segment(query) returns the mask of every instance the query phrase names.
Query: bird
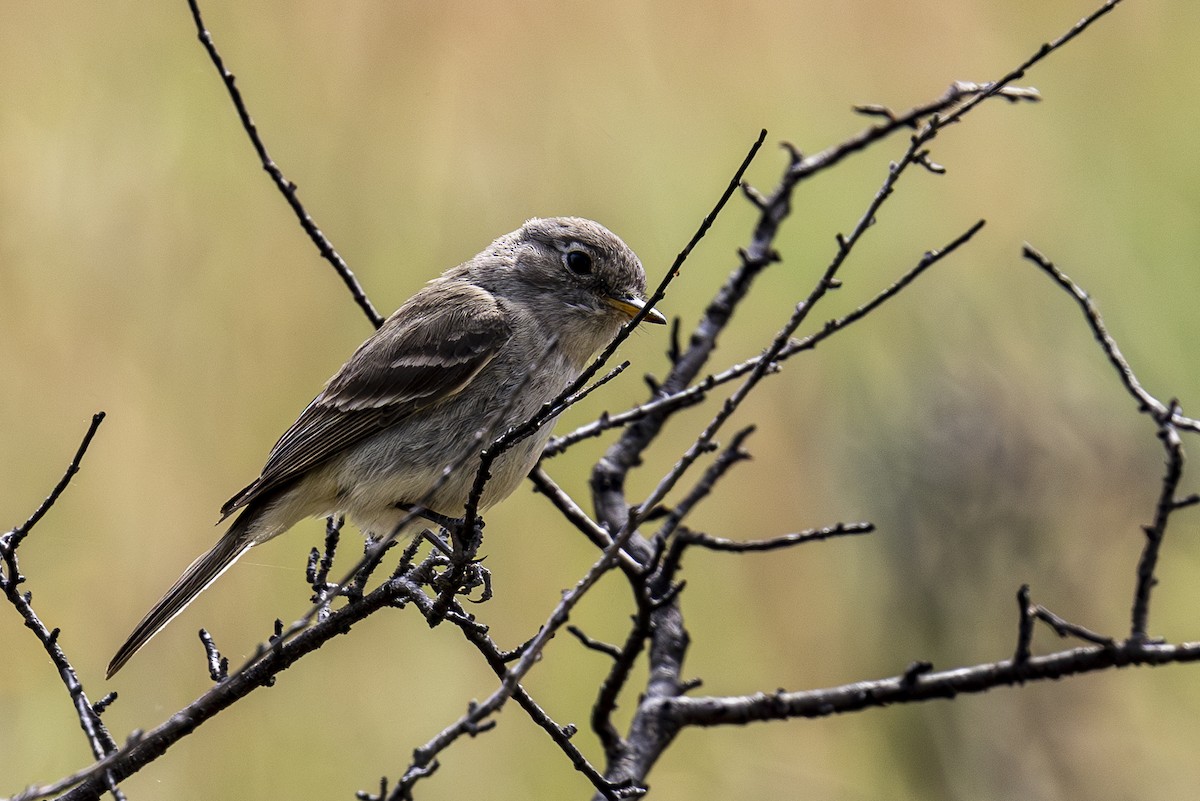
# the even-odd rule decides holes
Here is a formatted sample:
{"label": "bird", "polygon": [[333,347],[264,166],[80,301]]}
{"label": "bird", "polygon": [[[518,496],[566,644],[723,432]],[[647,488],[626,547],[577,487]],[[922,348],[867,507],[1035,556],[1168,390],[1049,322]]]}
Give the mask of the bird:
{"label": "bird", "polygon": [[[220,522],[237,515],[217,544],[194,561],[141,620],[109,663],[105,677],[112,678],[145,644],[252,547],[273,539],[305,518],[344,515],[368,536],[389,536],[409,518],[414,505],[449,520],[462,515],[478,469],[478,459],[465,458],[464,448],[485,446],[509,428],[527,421],[581,374],[597,350],[609,343],[623,325],[640,312],[644,322],[663,324],[667,319],[645,301],[646,274],[637,256],[621,239],[597,222],[577,217],[530,218],[517,230],[500,237],[474,257],[433,279],[404,303],[355,351],[274,445],[259,476],[222,506]],[[550,421],[497,458],[478,504],[481,512],[511,494],[536,463],[554,423]]]}

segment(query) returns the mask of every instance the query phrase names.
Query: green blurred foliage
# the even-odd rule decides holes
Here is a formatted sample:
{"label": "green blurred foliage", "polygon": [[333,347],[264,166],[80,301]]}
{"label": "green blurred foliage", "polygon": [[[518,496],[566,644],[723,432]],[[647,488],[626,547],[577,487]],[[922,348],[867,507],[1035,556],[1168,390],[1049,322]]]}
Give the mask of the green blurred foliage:
{"label": "green blurred foliage", "polygon": [[[1002,658],[1013,650],[1017,585],[1071,620],[1118,636],[1126,629],[1134,562],[1159,484],[1160,450],[1066,297],[1019,257],[1021,241],[1033,242],[1092,292],[1147,388],[1194,411],[1200,287],[1200,168],[1195,147],[1200,7],[1190,0],[1127,3],[1026,78],[1046,96],[1042,105],[989,104],[937,140],[932,158],[950,168],[943,178],[913,170],[880,216],[819,319],[853,307],[981,216],[990,222],[978,239],[867,321],[786,366],[733,421],[756,424],[754,455],[695,516],[694,526],[727,537],[760,537],[841,520],[874,520],[877,534],[766,557],[692,556],[682,605],[694,638],[688,666],[712,694],[812,688],[897,673],[916,658],[944,667]],[[58,478],[95,410],[109,413],[79,477],[21,551],[37,610],[61,635],[93,699],[104,694],[103,666],[132,623],[213,537],[216,508],[254,475],[273,440],[370,329],[259,168],[182,3],[7,4],[0,33],[0,527],[20,523]],[[866,124],[849,106],[872,101],[901,109],[939,95],[951,81],[996,78],[1092,8],[1086,0],[1015,4],[978,1],[617,3],[205,3],[205,15],[275,157],[380,308],[388,311],[426,280],[535,214],[592,215],[620,233],[658,276],[710,206],[761,126],[807,151],[831,145]],[[1200,781],[1200,685],[1192,668],[1120,672],[836,719],[685,732],[652,774],[653,798],[1004,799],[1188,797]],[[125,785],[131,798],[343,798],[403,769],[412,750],[494,687],[491,676],[456,634],[400,613],[379,616],[209,724]],[[322,531],[317,522],[254,552],[150,645],[111,685],[122,694],[105,718],[115,735],[156,724],[208,686],[195,629],[207,625],[234,662],[306,605],[302,563]],[[906,143],[899,136],[802,187],[778,247],[785,260],[764,277],[721,343],[714,367],[755,354],[812,282]],[[486,548],[498,595],[478,613],[508,645],[529,635],[595,554],[542,500],[523,490],[489,516]],[[90,757],[58,678],[13,613],[0,611],[0,794],[83,767]],[[504,711],[498,732],[455,746],[421,798],[584,798],[589,788],[517,709]],[[580,723],[579,743],[599,759],[586,719],[605,660],[560,636],[527,684],[559,721]],[[735,198],[661,307],[688,327],[747,242],[752,210]],[[1151,633],[1195,639],[1199,554],[1190,512],[1169,532]],[[644,398],[638,372],[664,373],[665,330],[648,330],[623,347],[635,370],[562,420],[559,430]],[[578,620],[594,637],[620,639],[631,604],[615,577],[580,608]],[[644,493],[685,447],[708,411],[680,414],[631,484]],[[596,441],[550,463],[550,471],[582,501]],[[767,149],[749,172],[753,184],[772,187],[785,159]],[[1039,631],[1037,650],[1059,645]]]}

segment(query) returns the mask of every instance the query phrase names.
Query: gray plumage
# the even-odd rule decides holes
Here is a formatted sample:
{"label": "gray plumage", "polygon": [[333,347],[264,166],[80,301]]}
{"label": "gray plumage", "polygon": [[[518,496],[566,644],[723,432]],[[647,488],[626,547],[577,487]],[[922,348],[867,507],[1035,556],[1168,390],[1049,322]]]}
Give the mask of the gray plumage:
{"label": "gray plumage", "polygon": [[[273,447],[260,476],[221,507],[222,519],[241,511],[217,545],[194,562],[141,621],[107,667],[109,677],[248,549],[279,535],[304,518],[343,513],[363,531],[385,537],[404,519],[403,504],[418,504],[447,517],[461,517],[479,463],[468,457],[478,431],[485,445],[507,429],[528,419],[579,375],[593,354],[613,337],[621,325],[644,306],[645,274],[635,254],[615,235],[591,220],[566,217],[530,220],[518,230],[497,239],[476,257],[443,273],[403,304],[348,360]],[[497,459],[480,503],[484,510],[511,493],[534,465],[552,428],[551,422]],[[645,320],[666,322],[652,309]],[[458,464],[441,482],[445,467]]]}

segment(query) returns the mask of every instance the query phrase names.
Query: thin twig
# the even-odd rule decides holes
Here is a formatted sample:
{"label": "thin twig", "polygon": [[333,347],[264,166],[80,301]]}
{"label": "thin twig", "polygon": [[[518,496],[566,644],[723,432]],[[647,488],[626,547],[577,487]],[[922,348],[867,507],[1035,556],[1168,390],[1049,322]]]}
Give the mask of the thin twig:
{"label": "thin twig", "polygon": [[[802,158],[791,166],[789,175],[797,179],[810,177],[815,174],[836,165],[846,157],[859,151],[901,129],[918,127],[921,121],[955,106],[968,97],[992,92],[993,84],[955,81],[941,97],[898,114],[883,106],[873,104],[855,106],[854,111],[880,117],[886,121],[863,131],[818,153]],[[1037,90],[1031,87],[1015,87],[1002,85],[990,95],[1015,103],[1020,101],[1035,102],[1040,101],[1041,97]]]}
{"label": "thin twig", "polygon": [[1094,336],[1128,392],[1138,403],[1139,411],[1148,412],[1158,421],[1167,416],[1167,407],[1144,389],[1115,341],[1107,330],[1099,311],[1089,294],[1032,245],[1025,243],[1022,252],[1023,256],[1043,271],[1072,296],[1081,309]]}
{"label": "thin twig", "polygon": [[[684,725],[706,721],[684,719],[674,713],[678,709],[699,705],[698,699],[681,697],[687,684],[679,678],[689,639],[676,604],[658,609],[651,644],[651,675],[618,757],[610,760],[607,776],[610,780],[641,780]],[[776,192],[767,198],[750,196],[760,214],[750,245],[742,254],[741,263],[708,308],[689,341],[687,352],[677,353],[659,394],[664,397],[682,391],[693,381],[715,347],[717,338],[759,270],[779,257],[772,245],[782,220],[787,216],[796,179],[790,174],[804,158],[792,148],[792,164]],[[736,391],[682,460],[632,515],[624,492],[628,472],[641,462],[642,452],[654,441],[671,412],[665,408],[631,423],[594,468],[591,483],[599,520],[613,530],[627,530],[640,514],[653,508],[686,467],[687,458],[707,445],[707,435],[718,426],[737,396]],[[892,166],[882,188],[849,238],[839,237],[839,252],[832,266],[837,267],[890,191],[900,173],[911,163],[931,167],[925,146],[939,133],[948,120],[957,121],[986,98],[1000,95],[1017,75],[1082,32],[1120,0],[1110,0],[1104,7],[1073,27],[1067,34],[1040,49],[1018,69],[949,112],[944,121],[936,113],[923,122],[900,163]],[[778,338],[749,371],[748,384],[770,369],[786,345]],[[764,710],[783,710],[776,696],[758,696]],[[816,290],[822,294],[838,280],[827,270]],[[632,539],[631,546],[640,553],[650,551],[642,540]],[[923,687],[922,677],[915,674],[904,686]],[[729,722],[743,722],[746,716],[734,715]],[[1021,668],[1025,676],[1032,661]],[[797,317],[808,311],[797,307]],[[815,299],[811,294],[806,306]]]}
{"label": "thin twig", "polygon": [[210,633],[202,627],[199,631],[199,636],[205,650],[210,677],[214,683],[219,683],[228,677],[228,658],[221,655]]}
{"label": "thin twig", "polygon": [[[94,757],[99,759],[115,751],[118,747],[101,719],[101,714],[112,698],[93,704],[88,697],[76,670],[59,643],[60,629],[49,629],[33,609],[31,593],[19,590],[25,579],[20,570],[17,550],[25,538],[56,503],[80,469],[84,457],[106,415],[101,411],[94,414],[82,440],[66,470],[49,494],[23,524],[0,536],[0,589],[23,620],[26,628],[33,632],[54,665],[66,689]],[[117,779],[105,773],[99,791],[108,790],[117,801],[124,801],[125,796],[117,786]]]}
{"label": "thin twig", "polygon": [[737,432],[728,446],[723,449],[684,498],[679,501],[669,513],[666,520],[654,536],[655,541],[668,539],[698,504],[712,493],[718,483],[735,464],[751,458],[750,454],[742,449],[743,442],[755,431],[755,426],[750,425]]}
{"label": "thin twig", "polygon": [[762,721],[825,717],[895,704],[944,699],[1042,680],[1051,680],[1114,668],[1189,663],[1200,661],[1200,641],[1170,645],[1127,640],[1116,646],[1090,645],[1042,656],[1033,656],[1021,664],[1008,660],[940,671],[923,671],[917,676],[901,676],[800,692],[775,692],[733,697],[682,697],[652,701],[655,711],[670,727],[738,725]]}
{"label": "thin twig", "polygon": [[[482,702],[470,704],[466,713],[423,745],[415,749],[410,767],[405,773],[405,782],[434,763],[436,756],[462,737],[474,734],[520,689],[520,681],[539,660],[547,643],[566,623],[573,609],[596,582],[616,563],[618,553],[630,534],[626,531],[615,539],[574,587],[564,593],[562,598],[516,662],[503,672],[500,686]],[[616,786],[603,780],[597,788],[606,798],[617,799]],[[421,603],[420,599],[414,598],[414,603]]]}
{"label": "thin twig", "polygon": [[577,626],[571,624],[566,626],[566,631],[574,636],[585,647],[603,654],[615,659],[620,656],[621,649],[612,644],[594,639]]}
{"label": "thin twig", "polygon": [[1131,638],[1145,641],[1148,637],[1149,612],[1151,593],[1157,583],[1156,570],[1160,553],[1170,516],[1176,509],[1175,494],[1181,480],[1185,457],[1179,432],[1171,421],[1177,410],[1177,403],[1173,401],[1167,406],[1168,414],[1160,423],[1158,435],[1164,447],[1166,466],[1152,524],[1144,527],[1146,540],[1137,565],[1134,598],[1131,616]]}
{"label": "thin twig", "polygon": [[1189,498],[1177,499],[1176,494],[1181,477],[1185,457],[1178,428],[1200,431],[1195,420],[1183,416],[1176,401],[1164,404],[1144,389],[1116,342],[1109,333],[1096,306],[1088,294],[1036,248],[1026,242],[1022,255],[1049,276],[1074,299],[1081,310],[1093,334],[1126,390],[1138,404],[1138,410],[1149,415],[1155,421],[1165,454],[1165,469],[1152,523],[1144,528],[1146,540],[1138,562],[1131,616],[1130,638],[1141,641],[1147,639],[1150,597],[1157,580],[1155,574],[1160,549],[1171,514],[1178,509],[1191,504]]}
{"label": "thin twig", "polygon": [[197,0],[187,0],[198,34],[198,38],[218,72],[234,105],[243,128],[249,137],[261,164],[296,215],[302,227],[316,246],[321,256],[331,264],[350,292],[353,298],[375,328],[380,328],[385,318],[376,311],[354,274],[326,236],[311,217],[298,197],[296,184],[286,178],[282,171],[270,156],[236,84],[236,77],[227,69],[211,35],[203,21]]}
{"label": "thin twig", "polygon": [[876,531],[874,524],[867,522],[837,523],[831,526],[811,529],[770,538],[741,541],[712,536],[701,532],[688,531],[680,538],[688,544],[719,552],[736,553],[767,552],[809,543],[847,536],[865,535]]}
{"label": "thin twig", "polygon": [[[343,606],[331,613],[327,621],[307,628],[291,639],[278,638],[260,654],[250,659],[246,665],[209,689],[157,727],[128,742],[99,761],[56,784],[51,794],[69,789],[62,797],[63,801],[79,801],[96,798],[106,790],[108,780],[121,781],[162,756],[176,743],[222,711],[255,691],[272,683],[272,677],[335,637],[349,632],[355,624],[382,608],[393,605],[398,599],[423,594],[415,584],[402,578],[389,580],[355,603]],[[21,795],[23,801],[43,796]]]}
{"label": "thin twig", "polygon": [[1031,656],[1031,647],[1034,630],[1034,614],[1030,599],[1030,588],[1028,584],[1022,584],[1016,595],[1019,613],[1018,640],[1013,659],[1014,664],[1019,665],[1025,664]]}
{"label": "thin twig", "polygon": [[1032,611],[1034,616],[1048,625],[1062,638],[1072,636],[1090,643],[1110,647],[1116,644],[1114,639],[1098,633],[1077,624],[1072,623],[1055,614],[1042,605],[1035,605]]}
{"label": "thin twig", "polygon": [[682,527],[661,556],[656,579],[661,582],[672,582],[682,563],[683,556],[687,548],[694,546],[717,552],[738,553],[768,552],[845,536],[864,535],[875,531],[875,526],[870,522],[838,523],[831,526],[806,530],[769,538],[753,540],[736,540],[713,536]]}
{"label": "thin twig", "polygon": [[[836,274],[856,244],[872,223],[879,208],[891,193],[905,166],[911,163],[920,146],[915,137],[906,157],[890,169],[887,177],[848,237],[842,238],[835,256],[805,300],[797,305],[792,315],[776,335],[744,382],[734,391],[675,465],[639,506],[635,517],[639,519],[662,500],[678,480],[704,451],[720,429],[757,385],[769,372],[780,352],[786,347],[795,331],[804,321],[813,307],[836,282]],[[944,258],[969,241],[982,226],[981,220],[939,250],[927,252],[920,261],[927,266]]]}
{"label": "thin twig", "polygon": [[614,656],[614,660],[597,693],[590,717],[591,728],[600,741],[610,766],[619,759],[624,743],[612,719],[617,707],[619,698],[640,656],[644,652],[650,638],[654,609],[645,592],[637,592],[637,610],[624,643]]}
{"label": "thin twig", "polygon": [[74,476],[79,470],[83,458],[106,415],[105,411],[99,411],[93,415],[91,422],[73,458],[63,475],[49,494],[25,522],[7,534],[7,547],[15,552],[25,537],[50,509],[65,490]]}
{"label": "thin twig", "polygon": [[[600,550],[606,549],[611,543],[612,539],[608,532],[592,519],[548,474],[542,466],[538,464],[531,472],[529,476],[537,491],[549,499],[556,509]],[[622,552],[620,556],[621,567],[629,575],[636,575],[642,573],[642,566],[627,553]]]}

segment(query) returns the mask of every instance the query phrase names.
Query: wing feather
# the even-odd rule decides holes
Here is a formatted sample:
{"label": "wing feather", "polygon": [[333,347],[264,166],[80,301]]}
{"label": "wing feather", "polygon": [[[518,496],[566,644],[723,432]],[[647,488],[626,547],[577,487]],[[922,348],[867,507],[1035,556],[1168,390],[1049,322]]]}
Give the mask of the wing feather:
{"label": "wing feather", "polygon": [[347,448],[419,410],[449,398],[466,387],[493,358],[512,333],[501,308],[492,294],[466,283],[438,283],[424,289],[402,306],[357,350],[274,446],[259,478],[228,501],[221,509],[223,518],[268,492],[293,480]]}

